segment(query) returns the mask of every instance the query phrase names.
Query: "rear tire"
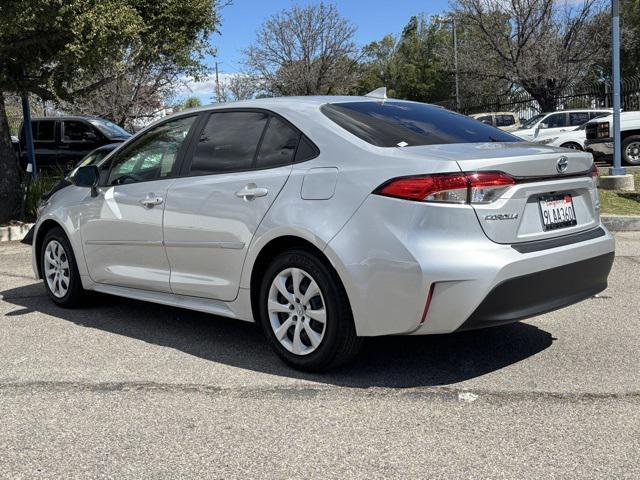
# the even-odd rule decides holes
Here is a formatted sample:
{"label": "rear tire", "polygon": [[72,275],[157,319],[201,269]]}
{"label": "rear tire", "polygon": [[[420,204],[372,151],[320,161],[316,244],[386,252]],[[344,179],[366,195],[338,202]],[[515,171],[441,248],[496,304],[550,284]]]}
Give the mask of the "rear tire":
{"label": "rear tire", "polygon": [[69,308],[77,306],[81,304],[85,296],[73,251],[69,241],[63,230],[59,227],[54,227],[45,234],[40,255],[41,272],[45,288],[50,298],[59,306]]}
{"label": "rear tire", "polygon": [[625,138],[622,142],[622,158],[625,163],[632,166],[636,166],[640,165],[640,136],[634,135]]}
{"label": "rear tire", "polygon": [[357,337],[351,310],[345,290],[336,272],[314,253],[303,249],[294,249],[278,255],[265,271],[259,293],[259,320],[261,327],[271,346],[285,362],[299,370],[315,372],[328,370],[345,364],[357,354],[362,344],[362,339]]}

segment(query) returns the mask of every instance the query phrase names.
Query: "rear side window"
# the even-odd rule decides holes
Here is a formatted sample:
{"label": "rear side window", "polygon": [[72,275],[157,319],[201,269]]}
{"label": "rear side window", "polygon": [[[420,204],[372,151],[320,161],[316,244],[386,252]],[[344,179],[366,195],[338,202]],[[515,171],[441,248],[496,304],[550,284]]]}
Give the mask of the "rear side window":
{"label": "rear side window", "polygon": [[55,141],[55,121],[42,120],[44,121],[40,121],[32,122],[32,129],[33,139],[36,141]]}
{"label": "rear side window", "polygon": [[262,141],[256,164],[256,168],[270,168],[290,164],[293,162],[293,158],[300,139],[300,133],[278,118],[276,117],[271,117]]}
{"label": "rear side window", "polygon": [[569,114],[569,120],[570,126],[579,126],[589,121],[589,112],[572,112],[570,113]]}
{"label": "rear side window", "polygon": [[295,158],[295,162],[303,162],[314,158],[318,156],[319,152],[315,146],[303,135],[299,143],[296,153]]}
{"label": "rear side window", "polygon": [[251,168],[257,148],[268,118],[267,114],[260,112],[222,112],[211,114],[199,138],[194,152],[189,174],[198,175],[211,174],[229,171],[247,170]]}
{"label": "rear side window", "polygon": [[506,127],[511,126],[515,124],[515,119],[513,116],[509,115],[496,115],[496,126],[501,127]]}
{"label": "rear side window", "polygon": [[433,105],[409,102],[386,101],[382,102],[367,101],[327,104],[321,107],[321,111],[331,120],[360,139],[377,146],[386,147],[487,142],[493,141],[506,142],[522,141],[521,139],[500,130],[467,117]]}

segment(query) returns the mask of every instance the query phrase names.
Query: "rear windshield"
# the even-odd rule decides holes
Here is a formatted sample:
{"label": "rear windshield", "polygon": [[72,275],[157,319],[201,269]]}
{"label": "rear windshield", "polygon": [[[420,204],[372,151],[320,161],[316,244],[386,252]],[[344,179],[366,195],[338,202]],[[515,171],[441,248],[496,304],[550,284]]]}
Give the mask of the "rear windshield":
{"label": "rear windshield", "polygon": [[381,147],[412,146],[462,143],[499,142],[509,142],[522,141],[521,139],[478,121],[436,106],[421,103],[386,101],[382,102],[363,101],[323,105],[320,110],[335,123],[366,142]]}

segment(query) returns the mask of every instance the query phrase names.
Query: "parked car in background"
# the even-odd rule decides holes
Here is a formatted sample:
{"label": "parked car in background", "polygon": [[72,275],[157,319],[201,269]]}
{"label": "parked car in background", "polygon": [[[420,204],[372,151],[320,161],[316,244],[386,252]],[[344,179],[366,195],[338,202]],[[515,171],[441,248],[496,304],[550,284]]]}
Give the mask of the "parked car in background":
{"label": "parked car in background", "polygon": [[[49,201],[53,194],[66,187],[72,185],[71,178],[77,169],[83,166],[94,165],[98,167],[101,174],[106,175],[108,172],[108,164],[106,158],[107,155],[121,145],[120,143],[114,143],[101,146],[91,152],[75,165],[73,169],[70,173],[60,180],[49,190],[44,193],[40,199],[38,210],[38,214],[47,206]],[[23,239],[21,243],[31,245],[33,240],[34,227],[31,227]]]}
{"label": "parked car in background", "polygon": [[[628,165],[635,166],[640,165],[640,111],[630,111],[620,113],[621,142],[622,161]],[[586,139],[585,144],[586,150],[592,153],[596,157],[613,155],[614,146],[612,137],[613,133],[613,114],[609,115],[590,122],[586,126]]]}
{"label": "parked car in background", "polygon": [[611,109],[577,109],[539,114],[535,116],[523,123],[522,128],[511,132],[524,140],[531,141],[535,140],[538,135],[543,135],[546,137],[580,126],[593,119],[611,113]]}
{"label": "parked car in background", "polygon": [[54,304],[70,308],[89,290],[258,322],[272,347],[288,363],[303,370],[324,370],[350,360],[367,336],[440,334],[513,322],[584,300],[605,289],[614,256],[614,239],[600,223],[592,155],[534,144],[462,115],[432,105],[374,97],[281,97],[220,104],[180,113],[146,128],[106,158],[110,165],[106,176],[94,165],[80,167],[71,178],[73,185],[54,194],[36,222],[32,257],[34,270]]}
{"label": "parked car in background", "polygon": [[[100,146],[113,143],[120,143],[131,137],[130,133],[113,123],[102,118],[79,116],[66,116],[62,117],[32,118],[32,130],[36,163],[38,169],[51,169],[57,167],[68,168],[76,164],[89,153]],[[28,162],[26,148],[26,140],[24,134],[24,127],[22,125],[19,136],[20,160],[21,166],[25,169]]]}
{"label": "parked car in background", "polygon": [[41,201],[45,202],[56,192],[63,188],[72,184],[70,178],[79,167],[90,165],[96,165],[102,171],[106,170],[102,162],[108,154],[121,145],[120,143],[113,143],[111,144],[104,145],[92,151],[73,167],[70,173],[62,179],[49,190],[43,194]]}
{"label": "parked car in background", "polygon": [[511,112],[493,112],[491,113],[481,113],[469,115],[470,117],[489,125],[493,126],[505,131],[513,131],[520,128],[520,121],[517,116],[517,115]]}
{"label": "parked car in background", "polygon": [[540,133],[534,140],[535,143],[557,147],[566,148],[577,150],[584,150],[584,143],[586,139],[586,126],[588,123],[579,127],[562,131],[557,133]]}

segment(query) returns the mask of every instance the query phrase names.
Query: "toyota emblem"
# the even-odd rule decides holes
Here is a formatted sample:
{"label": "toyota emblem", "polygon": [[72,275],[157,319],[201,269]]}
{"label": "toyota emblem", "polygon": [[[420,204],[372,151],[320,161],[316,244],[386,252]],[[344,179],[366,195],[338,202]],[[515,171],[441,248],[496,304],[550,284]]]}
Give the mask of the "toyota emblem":
{"label": "toyota emblem", "polygon": [[568,158],[564,156],[563,156],[558,159],[556,167],[558,173],[563,173],[567,170],[568,166]]}

